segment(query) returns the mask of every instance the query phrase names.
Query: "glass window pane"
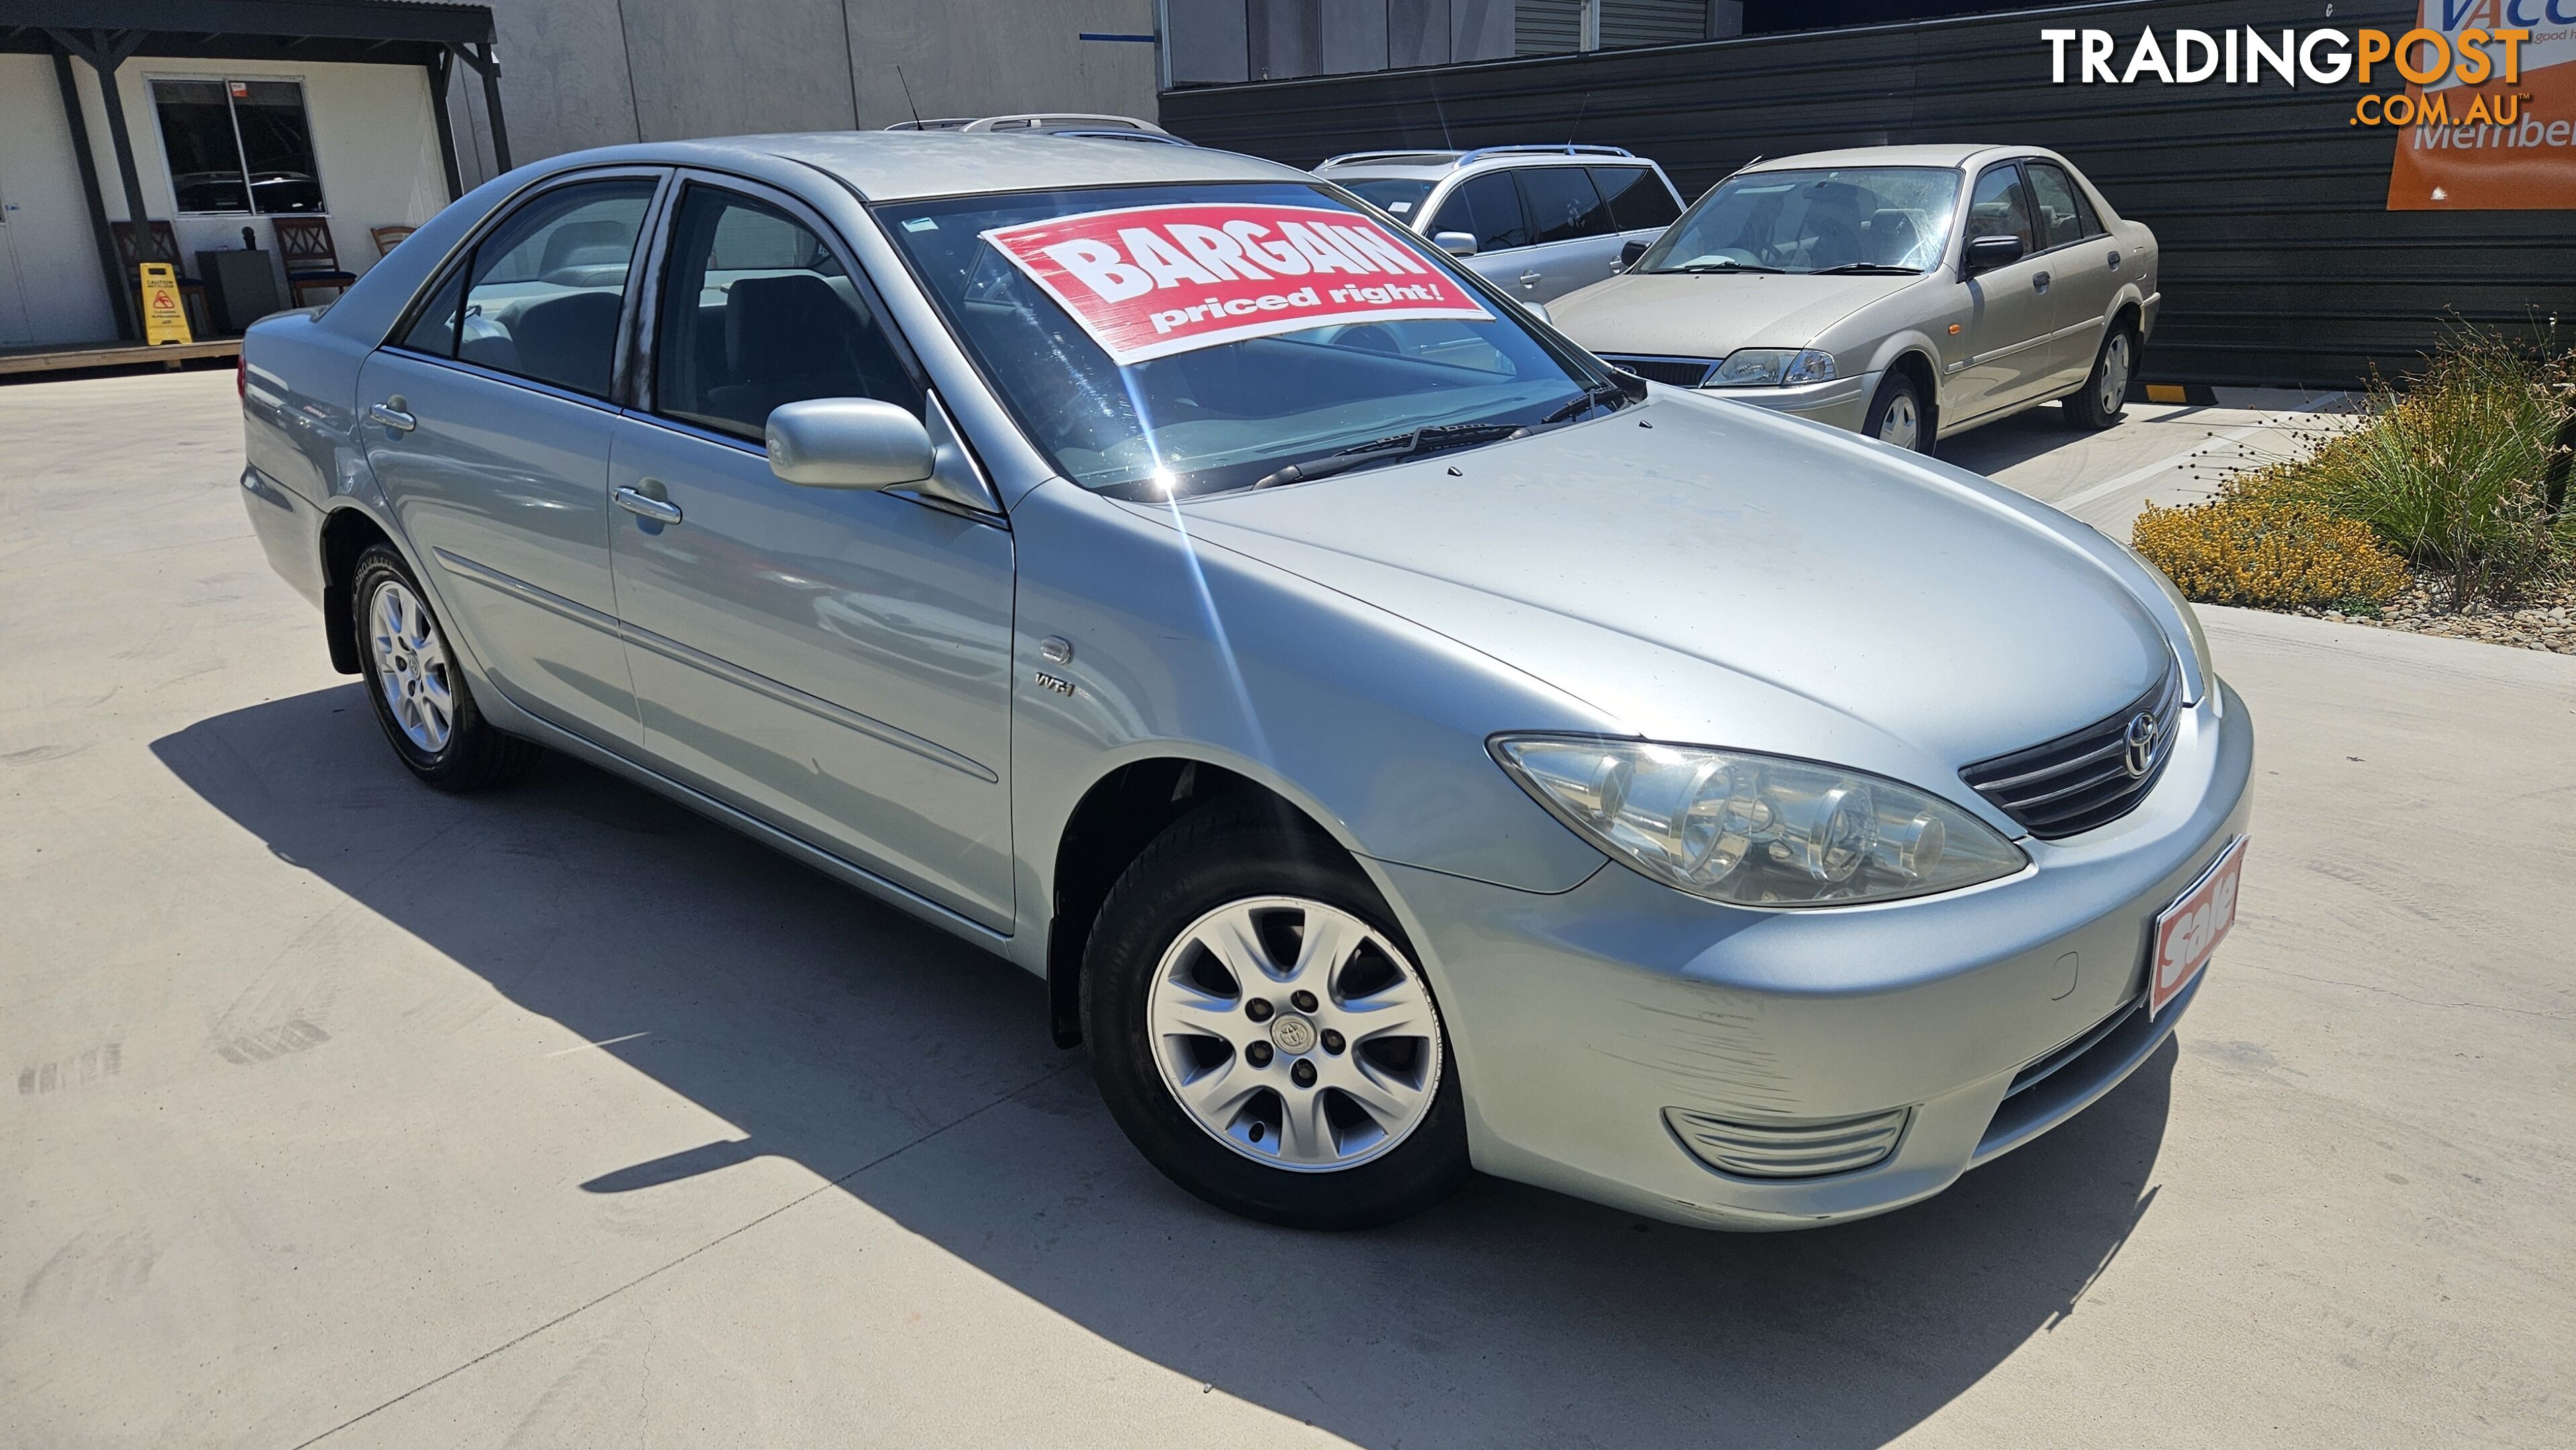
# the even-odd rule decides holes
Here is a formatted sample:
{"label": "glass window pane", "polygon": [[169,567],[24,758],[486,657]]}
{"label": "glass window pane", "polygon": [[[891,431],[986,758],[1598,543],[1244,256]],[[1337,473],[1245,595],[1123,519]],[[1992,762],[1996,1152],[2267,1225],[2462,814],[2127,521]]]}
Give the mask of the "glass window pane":
{"label": "glass window pane", "polygon": [[249,195],[223,82],[216,81],[154,81],[151,86],[178,212],[248,212]]}
{"label": "glass window pane", "polygon": [[923,396],[835,253],[811,230],[774,207],[735,194],[693,185],[682,199],[665,266],[655,356],[655,407],[662,413],[710,428],[761,438],[770,410],[789,402],[828,397],[871,397],[920,413]]}
{"label": "glass window pane", "polygon": [[1586,170],[1577,166],[1523,168],[1517,172],[1535,242],[1543,244],[1603,235],[1611,230],[1604,205]]}
{"label": "glass window pane", "polygon": [[293,81],[254,80],[228,82],[255,209],[264,214],[325,211],[301,84]]}
{"label": "glass window pane", "polygon": [[2037,247],[2017,168],[2009,164],[1987,169],[1978,179],[1971,196],[1966,235],[1971,241],[1979,237],[2003,235],[2018,237],[2029,250]]}
{"label": "glass window pane", "polygon": [[1645,168],[1624,167],[1620,168],[1593,168],[1590,175],[1608,206],[1613,229],[1623,232],[1667,227],[1681,212],[1664,180]]}
{"label": "glass window pane", "polygon": [[442,357],[455,356],[460,298],[466,273],[460,268],[450,276],[418,314],[399,345],[407,349]]}
{"label": "glass window pane", "polygon": [[2049,162],[2035,161],[2025,163],[2038,214],[2037,223],[2040,234],[2048,238],[2044,245],[2053,247],[2073,244],[2102,231],[2086,199],[2063,169]]}
{"label": "glass window pane", "polygon": [[629,263],[656,182],[637,178],[577,184],[549,192],[527,203],[482,242],[475,254],[458,351],[463,360],[596,396],[607,396],[614,370],[614,351]]}
{"label": "glass window pane", "polygon": [[1509,173],[1496,171],[1475,176],[1460,184],[1443,203],[1431,231],[1465,231],[1476,236],[1479,251],[1487,252],[1529,245],[1530,237],[1519,193]]}
{"label": "glass window pane", "polygon": [[1416,210],[1432,189],[1431,181],[1400,178],[1333,178],[1343,187],[1409,224],[1416,222]]}

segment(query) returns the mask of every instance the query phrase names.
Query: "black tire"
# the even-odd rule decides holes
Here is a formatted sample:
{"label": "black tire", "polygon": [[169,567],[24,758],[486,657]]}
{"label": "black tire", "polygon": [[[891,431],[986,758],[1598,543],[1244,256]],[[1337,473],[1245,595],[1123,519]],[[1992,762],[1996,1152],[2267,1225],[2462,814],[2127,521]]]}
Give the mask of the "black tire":
{"label": "black tire", "polygon": [[1422,1211],[1454,1192],[1471,1174],[1455,1060],[1442,1025],[1431,1104],[1413,1127],[1379,1155],[1344,1168],[1299,1172],[1255,1161],[1202,1127],[1166,1085],[1148,1024],[1152,984],[1166,952],[1194,922],[1228,904],[1255,897],[1296,896],[1347,912],[1399,949],[1418,973],[1418,960],[1371,883],[1331,842],[1269,802],[1219,802],[1173,824],[1126,869],[1105,902],[1086,949],[1081,996],[1083,1024],[1100,1090],[1114,1118],[1144,1156],[1179,1186],[1226,1211],[1284,1226],[1322,1231],[1383,1225]]}
{"label": "black tire", "polygon": [[[1919,384],[1906,372],[1889,372],[1872,400],[1865,417],[1863,431],[1869,437],[1920,453],[1931,454],[1936,442],[1937,422]],[[1906,418],[1913,419],[1911,440],[1902,437]],[[1891,424],[1900,436],[1890,438]]]}
{"label": "black tire", "polygon": [[2073,426],[2088,431],[2100,431],[2116,425],[2123,417],[2128,386],[2135,376],[2142,346],[2135,332],[2125,324],[2117,325],[2106,335],[2082,389],[2062,400],[2066,417]]}
{"label": "black tire", "polygon": [[[398,552],[379,543],[361,553],[352,579],[352,625],[365,686],[381,729],[403,763],[422,782],[447,792],[468,793],[504,784],[522,775],[543,751],[534,743],[502,733],[479,713],[462,671],[454,664],[454,650],[420,586]],[[413,739],[396,713],[373,636],[382,591],[397,586],[417,605],[441,647],[442,664],[431,669],[445,687],[450,703],[447,736],[433,748]]]}

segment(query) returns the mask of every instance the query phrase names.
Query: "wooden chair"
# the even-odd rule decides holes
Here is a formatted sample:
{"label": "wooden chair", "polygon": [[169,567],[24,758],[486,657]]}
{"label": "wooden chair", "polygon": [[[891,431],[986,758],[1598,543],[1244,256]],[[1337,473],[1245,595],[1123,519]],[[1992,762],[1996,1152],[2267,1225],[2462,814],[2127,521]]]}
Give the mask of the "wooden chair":
{"label": "wooden chair", "polygon": [[392,250],[416,231],[415,226],[399,224],[371,227],[371,235],[379,251],[380,257],[389,255]]}
{"label": "wooden chair", "polygon": [[[202,336],[206,327],[203,308],[203,282],[187,273],[171,222],[153,219],[150,223],[152,238],[159,251],[159,258],[172,265],[193,334]],[[138,253],[132,222],[110,222],[112,237],[126,283],[130,287],[136,284],[136,268],[143,259]]]}
{"label": "wooden chair", "polygon": [[341,268],[327,220],[319,217],[272,217],[272,225],[293,305],[304,306],[303,293],[309,288],[345,289],[357,279],[356,274]]}

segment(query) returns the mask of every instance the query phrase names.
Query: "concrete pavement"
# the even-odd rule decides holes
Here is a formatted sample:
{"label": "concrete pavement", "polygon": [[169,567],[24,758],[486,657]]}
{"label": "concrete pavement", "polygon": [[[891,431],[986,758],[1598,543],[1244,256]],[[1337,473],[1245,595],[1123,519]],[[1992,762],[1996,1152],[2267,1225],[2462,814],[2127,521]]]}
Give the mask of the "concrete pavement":
{"label": "concrete pavement", "polygon": [[[617,780],[550,758],[521,789],[460,802],[416,787],[385,748],[355,683],[329,672],[314,615],[268,572],[243,518],[230,379],[187,374],[0,389],[0,1042],[0,1326],[0,1445],[1299,1445],[2563,1445],[2576,1385],[2576,986],[2576,660],[2269,615],[2206,611],[2220,665],[2261,721],[2260,794],[2240,922],[2172,1048],[2079,1120],[1915,1209],[1839,1230],[1750,1238],[1685,1231],[1493,1181],[1398,1229],[1330,1238],[1232,1221],[1167,1186],[1108,1123],[1080,1059],[1048,1045],[1038,983]],[[2070,492],[2156,460],[2145,420],[2091,440]],[[2034,447],[2006,469],[2069,469],[2062,450]]]}

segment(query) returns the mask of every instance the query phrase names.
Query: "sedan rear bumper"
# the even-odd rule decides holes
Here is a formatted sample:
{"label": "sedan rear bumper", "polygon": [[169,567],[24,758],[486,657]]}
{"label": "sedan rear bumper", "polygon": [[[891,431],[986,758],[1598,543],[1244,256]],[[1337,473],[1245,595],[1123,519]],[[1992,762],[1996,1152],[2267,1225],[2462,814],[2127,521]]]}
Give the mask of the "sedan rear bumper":
{"label": "sedan rear bumper", "polygon": [[[1480,1169],[1674,1221],[1738,1229],[1798,1228],[1869,1216],[1936,1194],[1968,1169],[2030,1141],[2113,1089],[2169,1036],[2198,987],[2149,1022],[2140,1008],[2154,917],[2190,886],[2247,821],[2253,735],[2243,705],[2223,689],[2179,722],[2183,735],[2159,785],[2130,816],[2064,843],[2026,842],[2034,867],[2002,883],[1909,903],[1806,911],[1746,911],[1688,897],[1614,864],[1557,896],[1519,892],[1403,867],[1381,868],[1441,999],[1464,1089],[1472,1151]],[[1709,1161],[1845,1163],[1851,1145],[1893,1142],[1873,1163],[1799,1178],[1728,1172]],[[1755,1141],[1742,1159],[1711,1151],[1710,1139]]]}

